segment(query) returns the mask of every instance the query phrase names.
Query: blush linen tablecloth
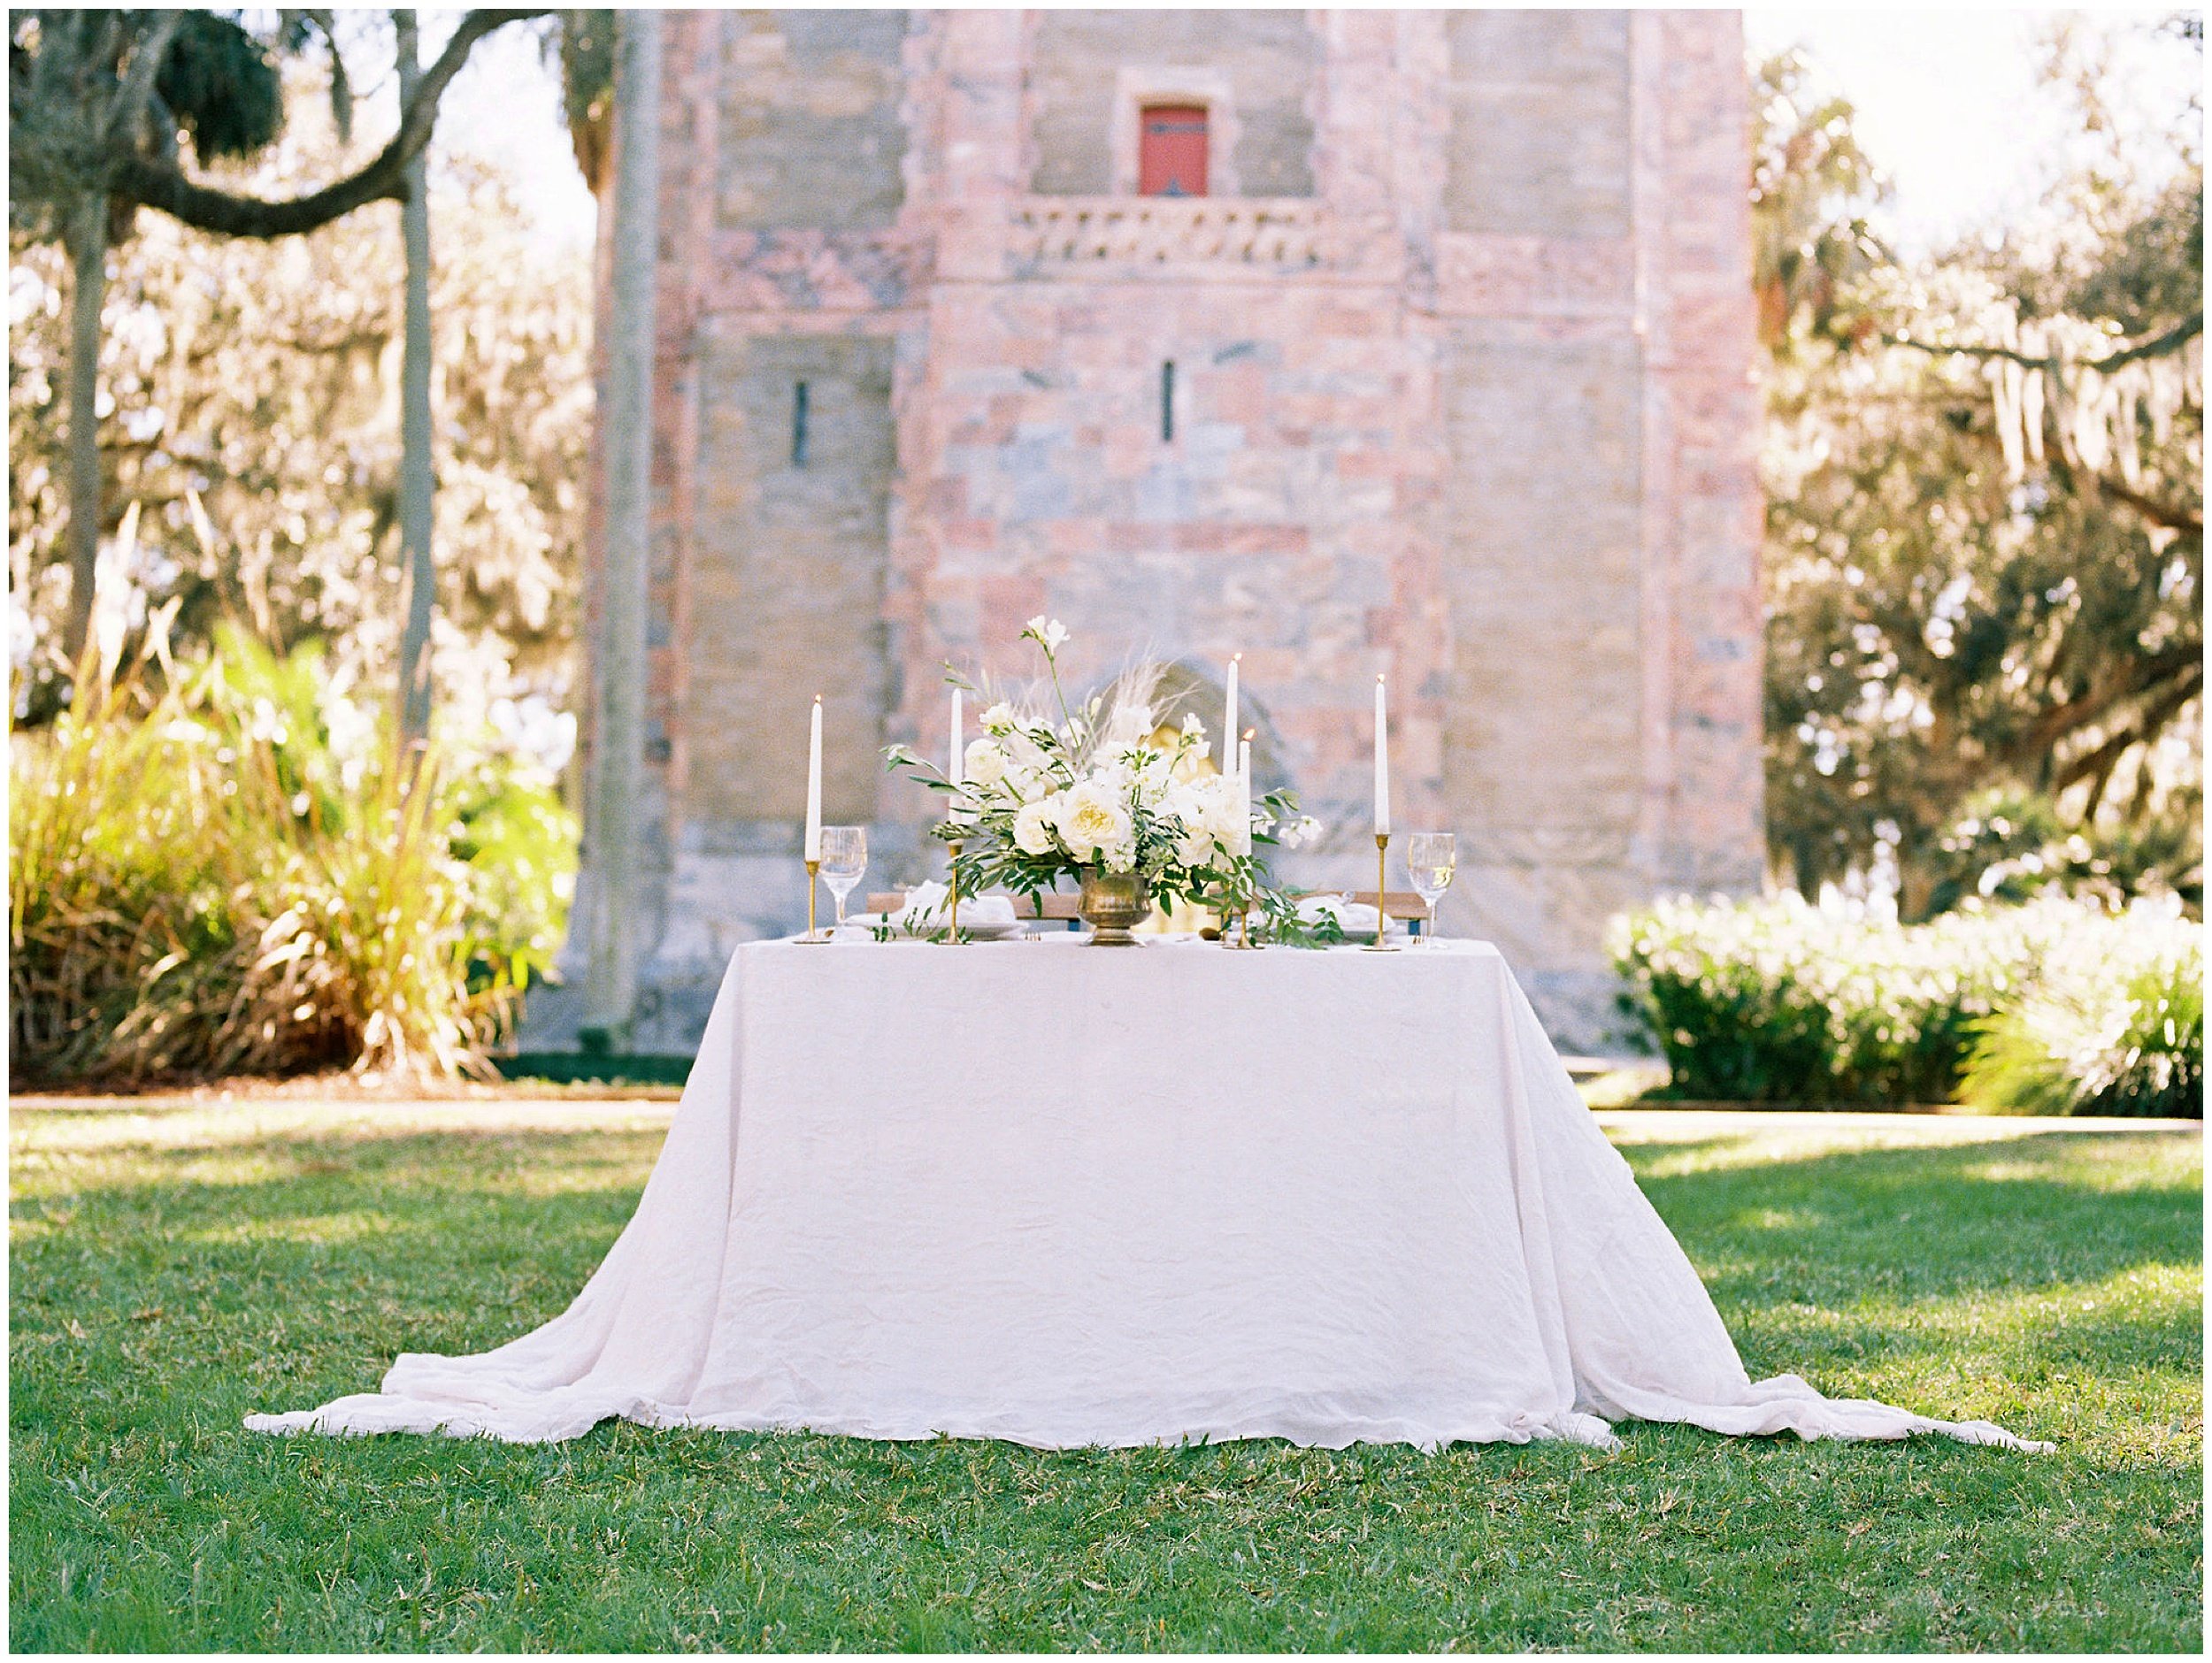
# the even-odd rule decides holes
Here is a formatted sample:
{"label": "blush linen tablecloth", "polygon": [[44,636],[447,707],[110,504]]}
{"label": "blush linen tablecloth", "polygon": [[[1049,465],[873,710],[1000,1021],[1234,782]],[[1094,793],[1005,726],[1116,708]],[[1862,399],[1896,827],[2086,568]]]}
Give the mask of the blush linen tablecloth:
{"label": "blush linen tablecloth", "polygon": [[1354,950],[1240,952],[1166,939],[1121,952],[1054,940],[970,946],[748,944],[733,955],[666,1142],[634,1217],[570,1309],[535,1331],[475,1357],[401,1354],[376,1392],[246,1422],[262,1431],[449,1433],[529,1442],[572,1438],[609,1416],[663,1427],[793,1429],[899,1440],[949,1435],[1057,1447],[1276,1437],[1310,1445],[1564,1438],[1609,1446],[1615,1419],[1685,1422],[1726,1434],[1892,1439],[1924,1431],[2018,1447],[2022,1440],[1987,1422],[1947,1422],[1870,1401],[1826,1399],[1793,1375],[1753,1383],[1695,1271],[1580,1100],[1501,955],[1476,942],[1377,954]]}

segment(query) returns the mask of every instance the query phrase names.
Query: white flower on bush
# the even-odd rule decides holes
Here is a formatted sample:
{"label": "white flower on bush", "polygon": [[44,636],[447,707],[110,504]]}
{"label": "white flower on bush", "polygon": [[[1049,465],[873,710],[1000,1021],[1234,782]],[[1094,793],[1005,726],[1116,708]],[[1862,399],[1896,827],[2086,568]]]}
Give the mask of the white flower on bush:
{"label": "white flower on bush", "polygon": [[1014,844],[1022,853],[1033,856],[1046,856],[1055,852],[1056,805],[1053,797],[1048,795],[1025,803],[1015,815],[1011,834]]}
{"label": "white flower on bush", "polygon": [[1048,619],[1041,614],[1028,621],[1025,632],[1032,636],[1048,653],[1055,651],[1069,639],[1069,633],[1058,619]]}
{"label": "white flower on bush", "polygon": [[1010,706],[1002,701],[994,704],[984,711],[980,718],[980,724],[986,733],[997,737],[1004,736],[1015,728],[1018,719]]}
{"label": "white flower on bush", "polygon": [[968,780],[986,789],[1000,783],[1007,772],[1008,760],[1005,751],[991,740],[979,739],[969,743],[964,755],[964,772]]}
{"label": "white flower on bush", "polygon": [[1129,815],[1110,786],[1097,778],[1087,778],[1070,791],[1057,796],[1055,821],[1061,842],[1079,862],[1097,859],[1103,849],[1119,850],[1133,844],[1133,830]]}
{"label": "white flower on bush", "polygon": [[1322,828],[1318,821],[1310,816],[1302,816],[1282,830],[1279,836],[1279,844],[1286,848],[1294,848],[1313,841],[1320,836]]}

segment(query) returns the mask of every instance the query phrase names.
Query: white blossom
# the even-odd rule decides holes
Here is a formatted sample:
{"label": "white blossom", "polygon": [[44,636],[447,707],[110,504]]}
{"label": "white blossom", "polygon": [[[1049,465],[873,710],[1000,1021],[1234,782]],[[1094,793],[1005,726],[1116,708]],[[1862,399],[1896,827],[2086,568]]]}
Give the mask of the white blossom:
{"label": "white blossom", "polygon": [[1007,773],[1008,759],[1005,751],[991,739],[979,739],[969,743],[964,755],[964,771],[967,780],[980,787],[987,788],[998,784]]}
{"label": "white blossom", "polygon": [[1034,857],[1051,854],[1055,848],[1056,805],[1052,797],[1048,795],[1025,803],[1017,813],[1013,820],[1012,838],[1016,846],[1022,853]]}
{"label": "white blossom", "polygon": [[1076,860],[1087,862],[1105,848],[1118,852],[1133,843],[1133,830],[1128,812],[1105,782],[1088,778],[1069,792],[1058,795],[1056,822],[1061,840]]}

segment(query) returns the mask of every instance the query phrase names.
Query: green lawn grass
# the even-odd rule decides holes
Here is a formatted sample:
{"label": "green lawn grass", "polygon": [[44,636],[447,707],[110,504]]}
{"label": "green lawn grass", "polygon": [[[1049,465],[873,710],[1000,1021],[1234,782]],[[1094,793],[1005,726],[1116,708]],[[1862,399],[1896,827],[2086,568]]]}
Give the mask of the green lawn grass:
{"label": "green lawn grass", "polygon": [[18,1650],[494,1648],[2199,1649],[2201,1634],[2201,1143],[2195,1132],[2064,1133],[1893,1147],[1817,1129],[1630,1143],[1640,1178],[1710,1283],[1755,1373],[1795,1368],[1825,1389],[2000,1422],[2060,1444],[2046,1457],[1921,1440],[1901,1447],[1726,1440],[1679,1427],[1630,1426],[1618,1455],[1561,1445],[1309,1452],[1274,1444],[1108,1452],[602,1428],[574,1445],[532,1449],[434,1439],[282,1440],[244,1433],[239,1417],[370,1387],[397,1349],[472,1351],[516,1335],[565,1306],[627,1215],[661,1138],[649,1118],[466,1131],[408,1122],[197,1105],[129,1116],[90,1104],[13,1116],[10,1637]]}

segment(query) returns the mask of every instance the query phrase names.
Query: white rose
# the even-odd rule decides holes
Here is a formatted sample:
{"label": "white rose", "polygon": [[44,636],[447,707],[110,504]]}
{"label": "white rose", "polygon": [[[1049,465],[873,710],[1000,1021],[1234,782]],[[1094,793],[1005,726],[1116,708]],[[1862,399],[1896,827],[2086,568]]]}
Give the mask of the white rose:
{"label": "white rose", "polygon": [[1248,837],[1249,828],[1236,792],[1233,789],[1217,788],[1210,793],[1202,816],[1202,824],[1226,847],[1240,832]]}
{"label": "white rose", "polygon": [[1077,861],[1090,861],[1102,847],[1118,847],[1133,842],[1133,831],[1127,811],[1118,802],[1112,791],[1096,779],[1088,779],[1058,797],[1056,821],[1062,842]]}
{"label": "white rose", "polygon": [[1007,754],[996,744],[988,739],[979,739],[970,743],[964,754],[964,772],[968,782],[987,788],[999,783],[1005,776],[1007,770]]}
{"label": "white rose", "polygon": [[1225,853],[1233,856],[1248,855],[1251,851],[1251,829],[1232,783],[1225,778],[1210,794],[1201,820],[1204,828]]}
{"label": "white rose", "polygon": [[1045,797],[1025,804],[1014,816],[1012,837],[1016,847],[1025,854],[1039,856],[1050,854],[1055,849],[1054,833],[1056,805],[1052,797]]}
{"label": "white rose", "polygon": [[980,717],[980,724],[987,734],[1002,735],[1016,726],[1017,718],[1011,708],[1005,702],[1000,701],[988,708]]}
{"label": "white rose", "polygon": [[1179,864],[1187,868],[1200,868],[1212,863],[1217,845],[1213,838],[1202,826],[1187,826],[1187,828],[1178,840],[1176,847],[1176,857]]}
{"label": "white rose", "polygon": [[1167,793],[1159,806],[1159,812],[1179,820],[1186,829],[1202,829],[1206,801],[1205,793],[1192,783],[1176,784]]}

